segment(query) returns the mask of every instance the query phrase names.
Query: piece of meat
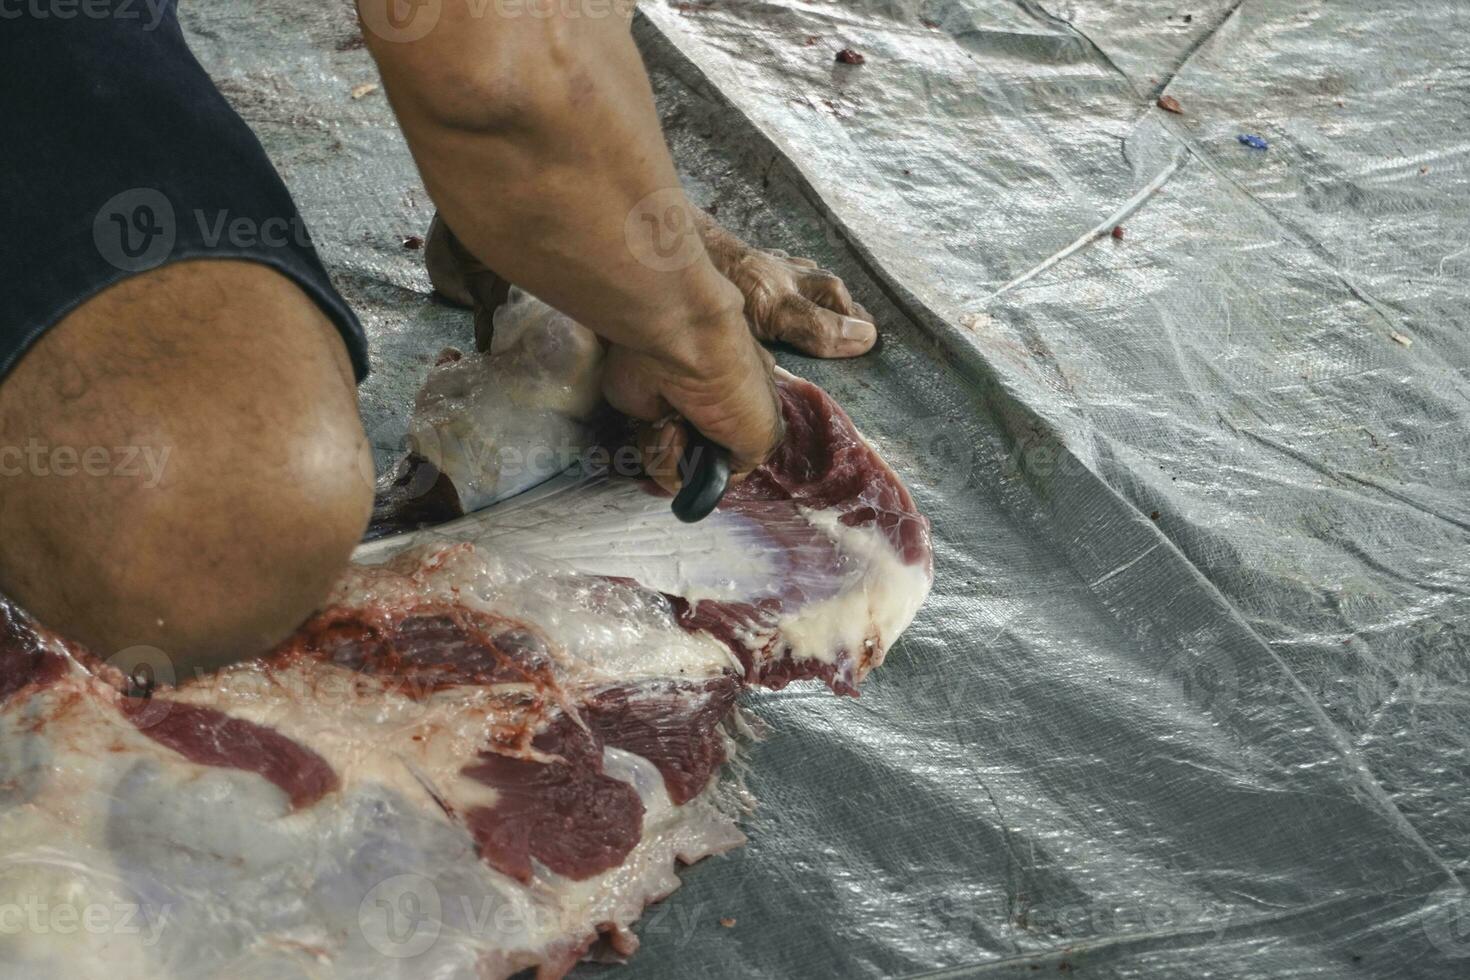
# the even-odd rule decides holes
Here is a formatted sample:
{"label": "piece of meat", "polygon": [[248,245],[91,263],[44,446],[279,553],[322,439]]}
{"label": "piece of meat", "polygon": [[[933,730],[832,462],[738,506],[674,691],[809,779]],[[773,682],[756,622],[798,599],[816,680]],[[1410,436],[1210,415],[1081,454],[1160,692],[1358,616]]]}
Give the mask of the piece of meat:
{"label": "piece of meat", "polygon": [[536,735],[532,747],[558,758],[544,762],[513,757],[487,749],[478,762],[463,769],[464,776],[497,790],[498,800],[492,805],[474,808],[464,817],[484,859],[495,869],[529,885],[533,877],[533,858],[552,871],[577,882],[620,865],[641,838],[642,803],[632,786],[603,774],[601,740],[574,717],[564,716]]}
{"label": "piece of meat", "polygon": [[365,537],[370,540],[443,523],[463,515],[464,509],[452,481],[428,460],[411,452],[380,478],[376,487],[373,514]]}
{"label": "piece of meat", "polygon": [[[856,695],[859,683],[917,611],[903,600],[922,600],[933,572],[929,524],[919,513],[908,490],[857,431],[845,413],[818,386],[786,374],[778,382],[788,436],[771,460],[732,490],[720,507],[769,528],[773,539],[800,563],[801,572],[777,595],[750,600],[701,600],[671,595],[681,626],[720,637],[742,661],[750,681],[778,689],[793,680],[819,679],[843,694]],[[813,602],[808,583],[818,577],[844,587],[825,602]],[[826,620],[834,621],[829,634],[837,639],[827,648],[792,641],[823,630]],[[805,520],[790,520],[793,510]]]}
{"label": "piece of meat", "polygon": [[257,774],[283,790],[294,808],[310,807],[338,787],[337,777],[328,763],[313,751],[271,729],[230,716],[208,707],[159,699],[145,701],[124,696],[118,703],[122,713],[150,738],[198,765],[236,769]]}
{"label": "piece of meat", "polygon": [[[726,507],[765,501],[789,501],[814,510],[841,509],[849,527],[878,522],[907,563],[917,564],[929,561],[928,523],[917,511],[908,490],[859,433],[846,413],[816,385],[783,372],[778,382],[787,436],[768,462],[730,492]],[[879,514],[892,516],[890,521],[880,522]]]}
{"label": "piece of meat", "polygon": [[[395,867],[447,902],[468,895],[495,915],[475,930],[463,924],[438,940],[435,976],[509,976],[529,966],[559,977],[608,934],[610,950],[635,948],[628,930],[646,903],[664,898],[677,884],[673,868],[740,843],[733,821],[704,791],[723,758],[719,726],[738,689],[719,650],[690,643],[664,610],[660,639],[653,623],[625,622],[629,649],[681,643],[686,672],[711,674],[692,712],[680,716],[680,692],[668,686],[611,686],[565,655],[556,639],[492,608],[522,587],[559,595],[561,608],[611,602],[601,579],[565,583],[510,581],[475,548],[452,547],[353,572],[339,590],[338,601],[268,657],[156,690],[150,699],[124,697],[125,678],[7,609],[3,664],[28,670],[0,709],[0,787],[24,788],[20,796],[0,791],[0,817],[18,848],[28,843],[108,860],[118,887],[185,911],[155,949],[139,947],[137,975],[226,977],[301,931],[320,936],[300,951],[323,976],[372,976],[386,949],[366,945],[361,927],[335,928],[333,914],[352,922]],[[272,918],[276,900],[253,902],[258,877],[289,867],[293,877],[276,889],[319,898],[288,926]],[[611,705],[654,697],[663,752],[647,733],[656,713],[638,713],[630,728],[608,714]],[[80,951],[59,940],[42,950],[40,973],[62,972]],[[254,937],[250,945],[217,962],[218,944],[234,934]],[[65,884],[79,895],[103,886],[100,873]],[[285,837],[275,827],[289,815],[294,825]],[[201,874],[212,899],[198,901]],[[380,857],[359,867],[359,854]]]}
{"label": "piece of meat", "polygon": [[60,676],[65,668],[64,658],[43,643],[29,620],[13,605],[0,597],[0,704],[30,685],[44,685]]}
{"label": "piece of meat", "polygon": [[577,471],[416,540],[492,540],[497,549],[562,569],[629,582],[662,595],[685,630],[717,639],[733,653],[749,683],[778,687],[794,680],[819,679],[841,693],[853,694],[926,597],[932,575],[930,529],[907,490],[834,402],[816,386],[783,372],[778,380],[789,437],[772,459],[731,492],[713,515],[697,525],[682,525],[670,515],[666,497],[648,481],[593,478]]}
{"label": "piece of meat", "polygon": [[338,666],[373,675],[378,681],[412,697],[425,697],[435,691],[466,685],[530,684],[549,689],[555,685],[546,643],[516,622],[455,605],[430,603],[388,616],[364,616],[360,609],[336,607],[315,616],[276,654],[318,657]]}
{"label": "piece of meat", "polygon": [[582,703],[582,717],[604,743],[649,760],[658,769],[672,802],[679,806],[700,795],[727,758],[721,724],[732,710],[741,686],[732,674],[700,683],[654,683],[603,690]]}
{"label": "piece of meat", "polygon": [[[790,441],[700,525],[681,525],[645,480],[572,473],[453,523],[365,544],[325,609],[271,654],[209,675],[185,677],[138,698],[129,678],[0,603],[0,821],[14,850],[73,855],[40,873],[72,902],[129,902],[168,919],[153,945],[116,940],[104,952],[51,935],[34,937],[25,954],[38,975],[86,973],[104,953],[114,976],[232,977],[243,975],[379,976],[411,963],[413,976],[503,978],[534,967],[542,978],[560,977],[583,958],[627,957],[637,948],[632,923],[679,886],[675,869],[739,845],[738,809],[718,777],[735,744],[732,717],[742,687],[814,678],[851,695],[911,620],[928,591],[932,570],[929,528],[903,485],[825,392],[786,374],[779,381]],[[590,447],[602,436],[580,417],[597,374],[573,347],[534,334],[537,323],[568,336],[568,324],[526,307],[522,334],[500,338],[515,357],[565,358],[574,389],[557,392],[552,405]],[[468,473],[476,494],[494,496],[525,476]],[[444,417],[463,447],[481,444],[478,425]],[[407,958],[405,922],[431,931],[430,942]],[[438,470],[428,485],[441,500],[461,495],[451,478]],[[528,438],[522,428],[495,425],[490,442]],[[13,889],[37,883],[0,875],[0,905]],[[459,376],[440,378],[439,394],[452,398]],[[456,449],[447,456],[462,469],[476,457]],[[462,370],[469,357],[434,370]]]}

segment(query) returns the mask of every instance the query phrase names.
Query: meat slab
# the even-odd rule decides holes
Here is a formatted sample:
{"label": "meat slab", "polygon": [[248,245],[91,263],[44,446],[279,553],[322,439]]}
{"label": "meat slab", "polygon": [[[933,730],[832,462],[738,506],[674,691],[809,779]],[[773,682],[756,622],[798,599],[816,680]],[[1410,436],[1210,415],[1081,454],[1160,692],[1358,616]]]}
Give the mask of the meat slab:
{"label": "meat slab", "polygon": [[[210,675],[176,676],[159,651],[127,651],[106,662],[36,625],[13,606],[0,607],[0,907],[86,910],[110,928],[0,930],[0,964],[27,976],[498,978],[534,968],[539,978],[561,977],[584,957],[629,957],[638,947],[632,928],[646,906],[678,888],[677,868],[740,845],[739,816],[751,801],[721,773],[733,750],[741,690],[813,679],[851,696],[916,613],[932,581],[929,529],[906,489],[827,395],[788,374],[779,381],[790,441],[701,525],[680,525],[645,480],[574,472],[475,515],[364,545],[327,607],[272,654]],[[458,449],[439,458],[451,469],[466,466],[463,445],[482,438],[472,422],[457,421]],[[455,495],[490,497],[506,472]],[[586,401],[561,392],[562,405],[585,416]],[[597,384],[596,372],[576,361],[578,384]],[[133,664],[142,656],[153,678],[141,684]]]}

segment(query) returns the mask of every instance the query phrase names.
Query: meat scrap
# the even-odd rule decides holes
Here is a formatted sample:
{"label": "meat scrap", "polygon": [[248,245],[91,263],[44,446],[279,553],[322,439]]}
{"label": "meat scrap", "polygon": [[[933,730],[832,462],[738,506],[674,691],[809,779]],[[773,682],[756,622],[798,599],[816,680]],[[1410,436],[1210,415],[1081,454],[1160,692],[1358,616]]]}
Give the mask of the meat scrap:
{"label": "meat scrap", "polygon": [[867,61],[864,55],[851,48],[845,48],[837,52],[835,59],[837,62],[848,65],[862,65]]}

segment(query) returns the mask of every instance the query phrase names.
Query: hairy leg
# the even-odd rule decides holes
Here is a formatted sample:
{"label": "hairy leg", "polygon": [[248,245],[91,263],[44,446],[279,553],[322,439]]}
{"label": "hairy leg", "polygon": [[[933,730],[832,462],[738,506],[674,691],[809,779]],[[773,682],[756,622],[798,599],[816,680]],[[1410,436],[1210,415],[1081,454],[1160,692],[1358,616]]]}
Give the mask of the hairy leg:
{"label": "hairy leg", "polygon": [[330,321],[294,283],[264,265],[233,260],[177,263],[125,280],[90,299],[47,333],[0,384],[0,589],[45,623],[107,657],[134,645],[156,646],[180,668],[216,666],[263,652],[286,636],[321,603],[362,533],[372,506],[372,455],[359,421],[352,371],[344,344]]}

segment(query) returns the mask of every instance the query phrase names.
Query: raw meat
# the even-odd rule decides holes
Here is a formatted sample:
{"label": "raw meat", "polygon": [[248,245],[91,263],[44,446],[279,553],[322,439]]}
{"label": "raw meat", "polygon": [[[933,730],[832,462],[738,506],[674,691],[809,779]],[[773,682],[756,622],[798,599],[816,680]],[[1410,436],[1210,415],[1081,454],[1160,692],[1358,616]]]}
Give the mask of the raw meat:
{"label": "raw meat", "polygon": [[418,395],[408,431],[411,452],[448,478],[455,490],[461,512],[478,510],[539,484],[574,465],[595,439],[593,422],[601,410],[600,382],[603,348],[593,332],[518,290],[512,290],[510,301],[495,312],[493,337],[488,353],[443,357]]}
{"label": "raw meat", "polygon": [[[740,845],[741,790],[718,775],[733,751],[739,690],[812,677],[851,695],[916,612],[931,582],[929,531],[907,492],[834,404],[814,386],[787,375],[780,382],[791,442],[701,525],[682,525],[643,480],[592,475],[583,466],[481,514],[365,545],[327,607],[271,655],[208,676],[176,677],[158,652],[130,651],[105,664],[0,605],[0,907],[130,910],[129,929],[0,931],[0,977],[505,977],[527,968],[558,978],[586,955],[625,957],[637,950],[631,924],[679,885],[674,868]],[[579,452],[596,439],[577,386],[597,385],[597,370],[572,356],[578,381],[541,407],[575,424]],[[447,423],[481,446],[537,437],[491,413]],[[454,468],[442,475],[462,500],[499,495],[508,484]],[[527,334],[501,351],[567,349]],[[150,690],[131,669],[140,657],[157,680]],[[484,406],[471,386],[460,390],[464,407]],[[528,305],[541,328],[559,321]]]}

